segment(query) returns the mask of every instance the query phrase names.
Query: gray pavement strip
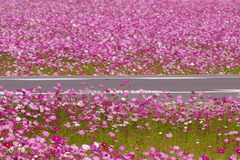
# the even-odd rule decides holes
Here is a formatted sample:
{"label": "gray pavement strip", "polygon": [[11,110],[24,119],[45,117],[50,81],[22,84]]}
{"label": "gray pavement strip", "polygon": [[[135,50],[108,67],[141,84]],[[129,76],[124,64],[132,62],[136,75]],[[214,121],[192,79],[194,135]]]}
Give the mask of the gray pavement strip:
{"label": "gray pavement strip", "polygon": [[3,80],[7,80],[28,81],[50,81],[69,80],[86,80],[103,79],[107,80],[114,79],[151,79],[155,80],[160,79],[177,79],[217,79],[221,78],[220,79],[224,78],[225,79],[240,78],[240,75],[210,75],[198,76],[200,75],[186,76],[182,75],[176,76],[177,75],[169,76],[156,75],[154,76],[52,76],[48,76],[22,77],[0,77],[0,81]]}
{"label": "gray pavement strip", "polygon": [[[190,94],[192,91],[165,91],[147,90],[143,90],[139,89],[141,90],[121,90],[109,91],[108,94],[124,93],[133,94],[150,93],[160,93],[162,94],[167,93],[171,94],[172,93],[186,94]],[[240,89],[216,89],[218,90],[204,91],[194,91],[194,92],[198,94],[201,93],[240,93]],[[88,91],[84,90],[81,92],[77,92],[75,91],[76,94],[82,94],[99,93],[104,93],[100,90],[90,90]],[[23,92],[15,92],[8,91],[10,92],[14,94],[14,95],[23,94]],[[68,91],[64,91],[59,94],[69,94]],[[4,95],[4,91],[0,91],[0,95]],[[48,93],[42,93],[40,94],[46,95],[48,95]],[[34,94],[38,94],[40,93],[31,93]],[[104,94],[107,94],[105,91]]]}

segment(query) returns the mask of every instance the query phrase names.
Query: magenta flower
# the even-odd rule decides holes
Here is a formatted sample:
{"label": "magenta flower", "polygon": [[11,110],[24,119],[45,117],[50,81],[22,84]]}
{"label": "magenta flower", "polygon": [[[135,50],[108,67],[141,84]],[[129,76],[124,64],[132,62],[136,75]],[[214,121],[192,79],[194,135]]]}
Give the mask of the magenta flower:
{"label": "magenta flower", "polygon": [[201,156],[202,159],[200,160],[210,160],[208,156],[206,155]]}
{"label": "magenta flower", "polygon": [[44,96],[41,94],[39,94],[38,97],[39,100],[43,100]]}
{"label": "magenta flower", "polygon": [[239,154],[240,154],[240,148],[235,148],[236,153]]}
{"label": "magenta flower", "polygon": [[42,126],[38,126],[39,131],[40,130],[44,129],[44,127]]}
{"label": "magenta flower", "polygon": [[223,149],[218,149],[217,153],[223,154],[224,152],[225,154],[225,150]]}
{"label": "magenta flower", "polygon": [[56,142],[60,142],[62,140],[61,136],[57,135],[56,135],[52,137],[52,140]]}
{"label": "magenta flower", "polygon": [[101,146],[106,147],[108,146],[108,143],[101,143]]}
{"label": "magenta flower", "polygon": [[56,131],[59,131],[60,129],[60,127],[54,127],[55,132]]}
{"label": "magenta flower", "polygon": [[134,159],[135,157],[135,155],[133,154],[129,154],[129,158],[131,159]]}
{"label": "magenta flower", "polygon": [[24,155],[24,153],[20,152],[15,154],[15,158],[19,157],[23,157]]}
{"label": "magenta flower", "polygon": [[3,145],[4,146],[8,148],[12,147],[14,145],[12,143],[8,142],[4,142]]}

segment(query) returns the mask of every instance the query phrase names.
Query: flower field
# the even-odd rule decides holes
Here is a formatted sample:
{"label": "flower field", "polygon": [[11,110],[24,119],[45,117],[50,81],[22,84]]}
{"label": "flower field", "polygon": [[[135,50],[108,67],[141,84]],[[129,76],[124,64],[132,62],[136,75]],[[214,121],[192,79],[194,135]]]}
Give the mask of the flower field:
{"label": "flower field", "polygon": [[1,66],[0,75],[5,76],[62,75],[160,75],[207,74],[239,74],[240,70],[239,47],[239,39],[240,35],[239,24],[239,0],[138,0],[47,0],[0,0],[0,62]]}
{"label": "flower field", "polygon": [[[35,88],[10,91],[4,90],[5,96],[1,98],[0,105],[0,159],[37,159],[46,160],[53,159],[64,160],[68,159],[83,160],[98,160],[102,159],[111,160],[125,160],[129,159],[148,160],[182,160],[184,159],[193,160],[197,159],[202,160],[224,160],[228,159],[232,160],[236,160],[240,159],[240,119],[239,115],[240,111],[239,102],[225,97],[219,99],[211,97],[204,103],[198,103],[191,101],[188,103],[182,101],[179,95],[175,103],[170,103],[168,99],[172,96],[168,94],[155,94],[147,96],[143,93],[136,98],[129,98],[128,92],[123,91],[123,95],[117,94],[111,94],[112,89],[104,89],[99,93],[88,93],[81,91],[76,91],[72,90],[62,91],[60,83],[54,88],[55,92],[43,91],[41,87]],[[194,92],[191,99],[202,99],[205,95],[200,94],[195,96]],[[14,95],[20,91],[22,95]],[[125,85],[125,81],[121,86]]]}
{"label": "flower field", "polygon": [[[240,21],[240,2],[236,0],[0,0],[0,76],[64,76],[101,75],[179,75],[240,74],[240,45],[239,41],[240,33],[239,27]],[[89,89],[76,91],[71,89],[65,91],[61,90],[61,83],[54,87],[54,91],[43,91],[41,87],[9,91],[0,85],[0,92],[4,92],[4,96],[0,97],[0,160],[110,160],[199,160],[240,160],[240,102],[230,97],[215,98],[204,94],[197,94],[193,92],[189,100],[185,102],[180,95],[172,102],[172,95],[166,93],[147,95],[140,93],[137,98],[130,98],[128,91],[117,94],[110,93],[115,89],[107,89],[100,85],[101,93],[88,93]],[[124,80],[120,86],[125,86],[128,80]],[[203,100],[199,104],[196,100]],[[203,102],[205,98],[209,99]]]}

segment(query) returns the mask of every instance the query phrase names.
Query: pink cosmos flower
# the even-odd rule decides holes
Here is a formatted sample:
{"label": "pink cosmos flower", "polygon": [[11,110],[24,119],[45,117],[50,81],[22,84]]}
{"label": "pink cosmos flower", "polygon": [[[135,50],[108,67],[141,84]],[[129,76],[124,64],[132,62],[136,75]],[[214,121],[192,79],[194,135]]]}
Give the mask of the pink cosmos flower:
{"label": "pink cosmos flower", "polygon": [[110,132],[107,134],[112,137],[116,136],[114,133]]}
{"label": "pink cosmos flower", "polygon": [[121,151],[125,150],[125,146],[121,146],[120,145],[119,150],[123,150]]}
{"label": "pink cosmos flower", "polygon": [[181,157],[181,156],[185,155],[182,153],[185,153],[181,150],[177,150],[179,151],[176,151],[176,154]]}
{"label": "pink cosmos flower", "polygon": [[151,153],[148,152],[144,152],[141,154],[147,156]]}
{"label": "pink cosmos flower", "polygon": [[228,123],[232,123],[233,122],[231,118],[229,118],[228,121]]}
{"label": "pink cosmos flower", "polygon": [[45,131],[42,132],[43,136],[49,137],[48,136],[51,134],[49,132]]}
{"label": "pink cosmos flower", "polygon": [[170,138],[174,136],[173,135],[172,133],[168,133],[167,132],[166,137]]}
{"label": "pink cosmos flower", "polygon": [[49,120],[56,120],[56,116],[51,116],[47,118],[51,119]]}
{"label": "pink cosmos flower", "polygon": [[188,158],[192,158],[196,155],[193,154],[188,154]]}
{"label": "pink cosmos flower", "polygon": [[237,155],[236,154],[232,154],[229,158],[231,160],[236,160],[237,159]]}
{"label": "pink cosmos flower", "polygon": [[92,157],[93,160],[99,160],[101,159],[97,156]]}
{"label": "pink cosmos flower", "polygon": [[178,146],[174,146],[173,149],[178,150],[181,148]]}
{"label": "pink cosmos flower", "polygon": [[78,132],[78,134],[83,135],[85,134],[85,131],[82,129],[81,128]]}

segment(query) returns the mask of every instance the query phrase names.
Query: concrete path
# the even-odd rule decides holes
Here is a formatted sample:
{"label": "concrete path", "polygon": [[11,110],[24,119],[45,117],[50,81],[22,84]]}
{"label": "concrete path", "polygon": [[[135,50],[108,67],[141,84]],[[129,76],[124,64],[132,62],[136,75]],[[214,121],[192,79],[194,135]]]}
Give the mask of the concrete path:
{"label": "concrete path", "polygon": [[[85,86],[88,85],[91,89],[91,91],[97,91],[109,88],[113,88],[118,92],[122,87],[123,80],[128,80],[124,87],[125,92],[131,91],[131,97],[136,97],[140,93],[139,89],[143,89],[147,93],[151,94],[158,93],[158,94],[169,93],[172,95],[174,100],[177,95],[182,95],[184,100],[188,100],[191,95],[197,96],[197,94],[202,93],[218,98],[223,97],[228,97],[232,95],[233,99],[239,100],[238,93],[240,93],[240,75],[224,75],[222,76],[218,75],[210,76],[81,76],[61,77],[63,76],[55,77],[0,77],[0,85],[2,85],[4,89],[9,90],[13,90],[25,88],[35,88],[41,86],[45,90],[54,91],[52,87],[56,86],[59,82],[62,86],[62,90],[72,89],[77,90],[84,90]],[[0,96],[4,95],[3,94],[3,90],[2,92],[0,88]],[[99,85],[100,84],[105,85],[101,88],[97,85]],[[193,90],[196,94],[192,94]],[[85,82],[86,84],[82,84]]]}

